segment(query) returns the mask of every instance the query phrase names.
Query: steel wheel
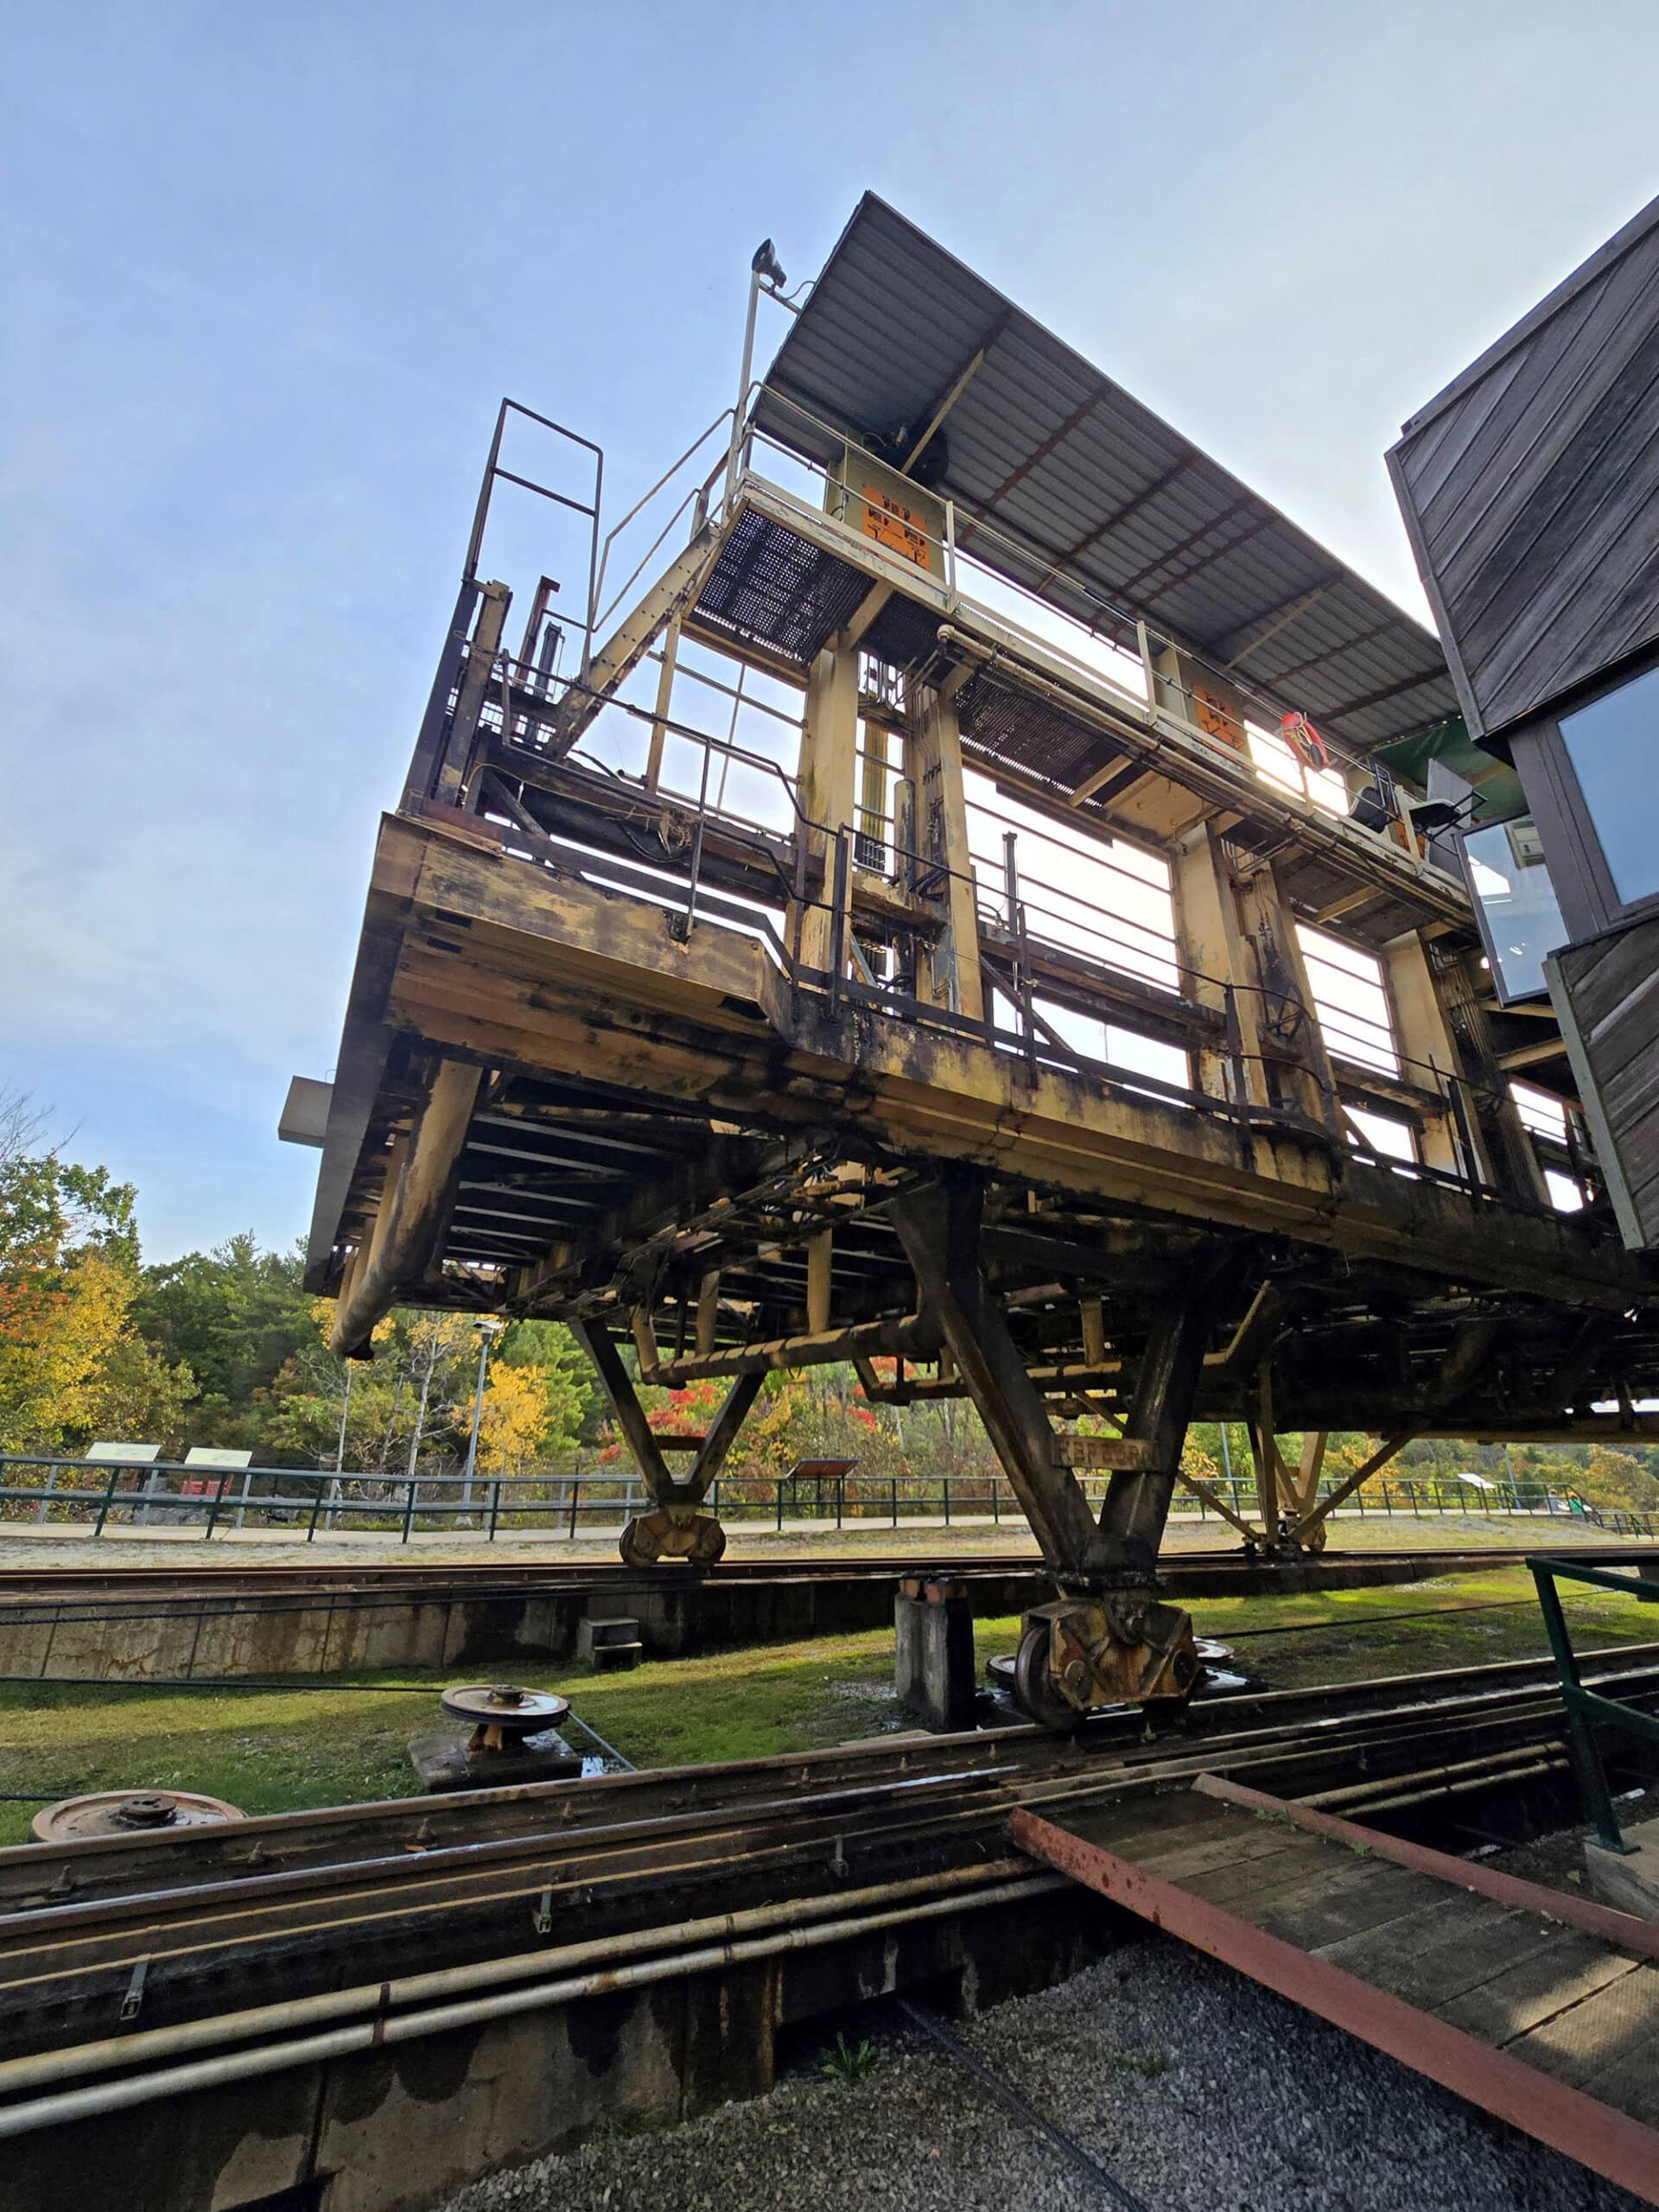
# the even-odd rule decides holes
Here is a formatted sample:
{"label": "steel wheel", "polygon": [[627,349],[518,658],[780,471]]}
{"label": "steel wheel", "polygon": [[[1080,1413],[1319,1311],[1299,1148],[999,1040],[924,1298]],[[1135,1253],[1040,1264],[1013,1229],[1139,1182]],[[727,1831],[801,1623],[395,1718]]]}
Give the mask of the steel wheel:
{"label": "steel wheel", "polygon": [[1029,1629],[1022,1637],[1015,1659],[1015,1692],[1018,1703],[1036,1723],[1055,1732],[1069,1732],[1079,1725],[1083,1715],[1063,1697],[1049,1674],[1047,1664],[1051,1630],[1044,1624]]}
{"label": "steel wheel", "polygon": [[655,1533],[649,1526],[645,1517],[640,1516],[630,1521],[625,1529],[619,1545],[620,1554],[624,1563],[632,1567],[642,1568],[656,1565],[660,1558],[660,1548]]}

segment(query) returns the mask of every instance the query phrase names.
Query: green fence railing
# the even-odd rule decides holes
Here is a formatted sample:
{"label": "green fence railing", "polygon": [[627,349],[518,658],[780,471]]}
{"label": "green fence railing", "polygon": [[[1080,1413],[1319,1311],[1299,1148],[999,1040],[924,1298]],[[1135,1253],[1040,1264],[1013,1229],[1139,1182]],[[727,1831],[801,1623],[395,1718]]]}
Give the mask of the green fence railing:
{"label": "green fence railing", "polygon": [[1555,1663],[1566,1713],[1569,1748],[1585,1809],[1594,1825],[1599,1843],[1611,1851],[1625,1854],[1632,1848],[1623,1840],[1596,1732],[1596,1725],[1659,1745],[1659,1717],[1639,1710],[1583,1685],[1556,1583],[1567,1580],[1653,1602],[1659,1601],[1659,1583],[1641,1574],[1534,1556],[1525,1561],[1534,1576],[1544,1623]]}

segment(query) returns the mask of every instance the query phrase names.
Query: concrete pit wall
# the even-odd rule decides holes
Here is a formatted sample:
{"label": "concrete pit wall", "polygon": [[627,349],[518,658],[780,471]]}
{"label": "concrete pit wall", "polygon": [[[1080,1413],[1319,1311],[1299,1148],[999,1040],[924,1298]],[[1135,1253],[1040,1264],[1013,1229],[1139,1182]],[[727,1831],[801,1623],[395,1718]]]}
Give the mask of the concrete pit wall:
{"label": "concrete pit wall", "polygon": [[595,2127],[660,2128],[772,2087],[779,2044],[814,2023],[896,1991],[923,1992],[931,2005],[959,2015],[1041,1988],[1082,1969],[1132,1931],[1133,1923],[1085,1892],[1064,1891],[851,1938],[842,1943],[588,1998],[579,2002],[68,2123],[9,2140],[0,2177],[0,2212],[81,2212],[91,2202],[136,2212],[246,2212],[268,2199],[327,2212],[417,2212],[479,2175],[577,2146]]}
{"label": "concrete pit wall", "polygon": [[[588,1615],[635,1617],[647,1657],[668,1657],[890,1627],[898,1575],[825,1573],[820,1576],[727,1577],[669,1572],[588,1586],[576,1580],[482,1593],[438,1584],[416,1591],[359,1589],[63,1599],[22,1596],[0,1603],[0,1677],[52,1680],[157,1680],[329,1674],[371,1669],[432,1669],[454,1674],[510,1665],[546,1669],[574,1659],[580,1624]],[[1452,1571],[1453,1554],[1297,1562],[1281,1568],[1222,1560],[1169,1567],[1170,1593],[1201,1613],[1203,1597],[1394,1583]],[[966,1561],[950,1569],[965,1581],[976,1618],[1007,1618],[1052,1597],[1052,1583],[1040,1567],[981,1569]]]}

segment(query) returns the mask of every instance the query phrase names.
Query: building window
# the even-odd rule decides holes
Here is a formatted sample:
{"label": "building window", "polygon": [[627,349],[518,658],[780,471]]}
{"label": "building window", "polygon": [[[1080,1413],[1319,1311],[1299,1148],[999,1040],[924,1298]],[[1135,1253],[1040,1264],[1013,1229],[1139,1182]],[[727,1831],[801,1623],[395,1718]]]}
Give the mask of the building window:
{"label": "building window", "polygon": [[1471,895],[1475,905],[1500,1002],[1506,1004],[1545,995],[1544,957],[1567,943],[1568,935],[1544,860],[1542,846],[1532,817],[1523,816],[1465,833],[1462,841]]}
{"label": "building window", "polygon": [[1618,899],[1627,906],[1659,894],[1659,806],[1652,780],[1656,757],[1659,757],[1659,671],[1658,667],[1605,694],[1574,713],[1559,716],[1558,726]]}
{"label": "building window", "polygon": [[1313,1000],[1313,1009],[1332,1058],[1398,1078],[1401,1067],[1380,962],[1365,950],[1299,922],[1296,933]]}

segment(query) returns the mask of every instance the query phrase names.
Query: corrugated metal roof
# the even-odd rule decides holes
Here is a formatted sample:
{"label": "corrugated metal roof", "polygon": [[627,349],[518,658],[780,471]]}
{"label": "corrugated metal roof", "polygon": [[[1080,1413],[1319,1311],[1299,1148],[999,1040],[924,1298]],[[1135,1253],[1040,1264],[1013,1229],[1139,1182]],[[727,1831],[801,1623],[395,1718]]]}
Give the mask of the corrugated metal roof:
{"label": "corrugated metal roof", "polygon": [[823,464],[836,459],[838,433],[861,439],[922,431],[960,378],[982,355],[945,419],[950,467],[937,489],[956,503],[962,548],[1084,622],[1109,632],[1112,614],[1138,617],[1280,708],[1303,710],[1348,749],[1364,752],[1454,715],[1459,704],[1438,640],[1272,507],[874,195],[865,194],[773,362],[757,407],[759,424],[782,443]]}

